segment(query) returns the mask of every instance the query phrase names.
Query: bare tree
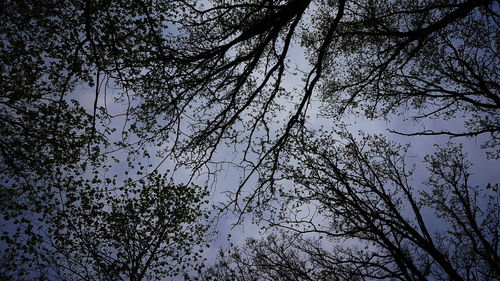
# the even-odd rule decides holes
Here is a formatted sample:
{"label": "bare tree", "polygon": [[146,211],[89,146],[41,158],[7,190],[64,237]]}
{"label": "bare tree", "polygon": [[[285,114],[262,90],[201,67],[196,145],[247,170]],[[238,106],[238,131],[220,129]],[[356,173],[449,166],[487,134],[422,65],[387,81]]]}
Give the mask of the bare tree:
{"label": "bare tree", "polygon": [[340,133],[343,137],[338,142],[328,135],[307,143],[306,150],[303,145],[290,147],[289,154],[291,165],[287,165],[283,179],[294,182],[293,188],[284,188],[282,212],[280,216],[269,219],[269,224],[287,231],[280,235],[273,234],[262,240],[250,239],[244,247],[225,254],[216,266],[207,272],[205,277],[222,276],[228,280],[378,280],[499,280],[500,259],[498,255],[500,222],[498,185],[476,186],[471,185],[470,165],[460,147],[451,145],[438,148],[436,153],[425,158],[431,176],[421,185],[410,178],[412,172],[406,165],[406,148],[389,142],[380,137],[364,136],[360,141],[345,133]]}

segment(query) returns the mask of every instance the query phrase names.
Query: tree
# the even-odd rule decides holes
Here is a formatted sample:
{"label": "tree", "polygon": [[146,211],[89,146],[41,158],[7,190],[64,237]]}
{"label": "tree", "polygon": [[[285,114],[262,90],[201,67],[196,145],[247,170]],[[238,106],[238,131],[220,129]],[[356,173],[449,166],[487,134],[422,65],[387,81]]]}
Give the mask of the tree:
{"label": "tree", "polygon": [[[214,162],[214,155],[223,144],[234,145],[240,153],[234,164],[248,170],[226,206],[242,214],[268,205],[279,195],[277,181],[287,172],[290,147],[308,135],[308,112],[315,94],[322,99],[323,114],[337,122],[348,114],[379,119],[401,116],[415,120],[441,119],[463,117],[465,121],[463,131],[421,129],[413,132],[397,132],[406,135],[444,134],[453,137],[490,136],[484,144],[493,158],[498,158],[498,56],[497,52],[498,2],[493,0],[433,1],[351,1],[271,0],[211,1],[204,6],[198,1],[137,1],[77,0],[72,1],[4,1],[0,10],[4,23],[0,28],[1,105],[0,118],[0,155],[2,212],[24,231],[24,222],[40,219],[57,222],[57,217],[68,197],[77,202],[86,196],[85,187],[101,192],[107,180],[92,182],[99,170],[115,151],[137,155],[149,146],[166,148],[159,155],[173,158],[176,164],[191,169],[193,177],[205,171],[210,174],[220,169],[220,162]],[[294,89],[287,88],[284,81],[292,75],[291,49],[305,47],[311,68],[301,70],[303,81]],[[93,106],[85,107],[80,96],[72,100],[75,90],[82,84],[94,88]],[[113,97],[126,108],[116,116],[107,106],[107,90],[111,87],[118,91]],[[123,123],[115,139],[113,122],[121,119]],[[253,177],[259,177],[259,184],[251,189],[248,184]],[[310,151],[308,147],[296,146],[297,150]],[[98,203],[102,198],[92,197],[91,202]],[[284,123],[277,124],[276,118],[284,118]]]}
{"label": "tree", "polygon": [[303,150],[303,146],[290,148],[289,152],[293,165],[287,165],[283,178],[294,182],[294,191],[283,191],[283,197],[287,200],[280,216],[270,220],[270,224],[288,230],[280,235],[272,235],[261,240],[249,239],[244,247],[222,255],[215,267],[207,271],[205,276],[207,280],[421,280],[500,280],[500,258],[498,254],[500,221],[498,185],[476,186],[471,185],[470,164],[459,146],[438,147],[436,153],[425,158],[430,175],[421,187],[411,179],[412,172],[406,165],[406,148],[376,136],[365,136],[360,140],[354,139],[352,135],[341,133],[342,139],[337,141],[326,135],[308,143],[309,150]]}
{"label": "tree", "polygon": [[75,222],[70,221],[69,232],[63,233],[67,238],[63,239],[58,246],[67,263],[70,279],[74,279],[77,275],[83,280],[163,280],[163,278],[177,276],[187,268],[201,266],[195,262],[201,259],[202,243],[207,240],[206,231],[209,226],[208,222],[204,223],[201,219],[210,217],[202,207],[204,198],[207,194],[201,187],[169,184],[165,178],[153,172],[146,180],[135,183],[131,181],[122,188],[122,192],[97,200],[90,195],[79,200],[86,200],[75,210],[70,210],[67,215],[78,218]]}
{"label": "tree", "polygon": [[22,280],[38,278],[50,280],[163,280],[163,278],[176,276],[187,270],[197,270],[201,263],[202,243],[208,240],[207,234],[209,211],[203,209],[207,192],[198,186],[174,185],[157,173],[151,173],[144,179],[134,181],[130,178],[121,186],[109,184],[104,189],[83,184],[84,188],[73,193],[65,193],[60,209],[53,209],[51,213],[38,213],[42,220],[38,224],[22,217],[15,235],[4,234],[2,238],[7,244],[5,251],[6,258],[2,267],[11,280]]}
{"label": "tree", "polygon": [[[147,107],[140,113],[147,118],[140,120],[150,125],[148,132],[156,135],[175,127],[174,123],[159,122],[146,113],[164,112],[174,118],[183,112],[193,119],[191,137],[173,148],[179,148],[179,154],[189,151],[195,154],[194,167],[207,162],[220,142],[241,142],[248,145],[242,161],[249,160],[246,156],[254,152],[258,155],[254,163],[258,168],[267,160],[278,161],[281,148],[295,129],[301,127],[314,90],[321,83],[321,94],[326,103],[325,115],[336,117],[343,116],[344,112],[364,112],[369,118],[382,118],[406,108],[416,108],[414,118],[423,119],[447,116],[451,118],[465,114],[470,126],[467,132],[416,132],[424,134],[432,133],[465,136],[491,133],[492,137],[488,145],[496,147],[498,96],[496,36],[497,18],[492,1],[432,2],[396,1],[377,4],[372,1],[316,1],[316,8],[308,1],[246,1],[226,2],[220,1],[205,9],[193,10],[192,25],[186,26],[187,40],[181,44],[188,51],[169,61],[177,67],[192,71],[164,77],[155,73],[158,84],[168,85],[168,91],[142,97]],[[290,68],[287,57],[295,39],[303,34],[302,45],[308,48],[312,69],[305,74],[303,87],[291,92],[284,89],[283,81]],[[285,124],[275,133],[268,128],[280,106],[281,99],[290,99],[297,107],[286,112]],[[200,144],[213,148],[200,154],[197,149]],[[317,28],[307,27],[312,22]],[[152,111],[150,105],[159,109]],[[191,106],[196,109],[186,111]]]}
{"label": "tree", "polygon": [[[246,1],[226,2],[220,1],[204,9],[193,9],[191,19],[184,29],[187,36],[178,40],[185,50],[167,61],[182,72],[164,76],[154,72],[154,85],[166,85],[163,91],[141,97],[143,103],[138,108],[142,125],[148,128],[143,138],[157,138],[173,131],[174,143],[170,151],[171,155],[196,170],[207,165],[220,144],[240,144],[242,155],[237,164],[251,169],[235,191],[233,204],[244,211],[247,204],[242,198],[243,188],[253,175],[261,174],[261,185],[249,191],[255,194],[246,199],[266,201],[272,197],[276,173],[282,161],[283,146],[293,137],[301,135],[307,121],[307,110],[316,89],[324,101],[324,115],[336,118],[344,117],[346,113],[381,119],[401,114],[415,120],[443,119],[465,117],[464,131],[428,130],[398,133],[414,135],[444,134],[452,137],[490,135],[484,144],[495,159],[498,142],[498,94],[496,29],[498,16],[493,1],[444,1],[437,3],[429,1],[397,1],[376,3],[372,1],[316,1],[313,6],[311,1]],[[291,68],[289,54],[300,35],[302,45],[307,47],[311,68],[304,73],[304,81],[297,89],[287,90],[283,82]],[[271,129],[278,114],[285,116],[284,124]],[[285,99],[295,106],[287,110],[280,103]]]}
{"label": "tree", "polygon": [[[183,267],[195,266],[188,261],[197,256],[208,223],[203,223],[202,199],[206,194],[204,188],[172,184],[141,161],[148,157],[147,149],[131,147],[126,127],[117,138],[111,116],[107,109],[107,89],[113,85],[123,86],[121,98],[127,97],[126,82],[141,76],[141,69],[149,65],[155,48],[151,42],[151,34],[164,32],[167,18],[175,18],[174,4],[145,2],[79,1],[2,1],[0,14],[4,21],[0,29],[0,109],[0,204],[2,236],[2,278],[35,279],[132,280],[157,279],[165,275],[179,273]],[[93,108],[85,106],[85,97],[75,95],[81,85],[95,87]],[[126,172],[133,172],[138,174],[130,177]],[[123,169],[118,173],[110,172],[117,169]]]}
{"label": "tree", "polygon": [[[323,85],[323,98],[330,101],[325,114],[335,116],[338,112],[351,111],[359,112],[370,118],[382,118],[393,112],[402,112],[416,121],[429,118],[446,119],[466,116],[463,131],[455,132],[443,129],[438,131],[426,130],[404,133],[406,135],[424,135],[475,136],[488,133],[490,137],[485,145],[494,148],[498,143],[498,111],[500,104],[498,74],[498,46],[495,31],[498,27],[498,15],[495,11],[497,4],[490,1],[441,1],[437,2],[423,1],[401,1],[378,3],[367,1],[347,10],[342,26],[338,28],[331,46],[330,62],[326,68],[331,75],[327,76]],[[332,21],[327,9],[319,17],[322,23]],[[311,42],[315,38],[313,30]]]}
{"label": "tree", "polygon": [[[450,1],[397,1],[376,3],[372,1],[280,1],[212,1],[205,7],[195,1],[150,2],[141,0],[132,3],[103,1],[93,1],[47,4],[36,2],[6,2],[5,17],[8,23],[2,30],[5,40],[2,58],[6,99],[18,107],[31,99],[57,104],[79,81],[97,85],[94,108],[91,117],[95,120],[102,80],[106,78],[120,89],[120,96],[127,105],[128,128],[138,136],[139,145],[150,143],[167,146],[166,154],[196,171],[208,166],[217,148],[224,144],[240,144],[243,151],[238,163],[250,168],[249,178],[262,169],[277,170],[283,145],[304,126],[312,97],[318,89],[326,107],[324,114],[335,118],[344,116],[344,112],[361,113],[370,118],[383,118],[399,112],[419,120],[431,118],[453,118],[464,115],[468,129],[462,132],[434,131],[400,132],[412,134],[446,134],[452,136],[471,136],[491,134],[486,144],[495,158],[498,127],[498,94],[496,30],[497,26],[496,2],[488,0]],[[283,82],[290,70],[290,51],[298,40],[307,49],[311,67],[304,75],[304,83],[294,90],[286,89]],[[270,126],[278,113],[285,116],[284,124],[273,130]],[[281,101],[289,99],[296,108],[284,109]],[[4,117],[7,124],[16,124],[12,117]],[[25,88],[15,95],[18,83]],[[9,115],[22,120],[23,113]],[[93,122],[86,129],[96,131]],[[268,189],[273,190],[271,179]]]}

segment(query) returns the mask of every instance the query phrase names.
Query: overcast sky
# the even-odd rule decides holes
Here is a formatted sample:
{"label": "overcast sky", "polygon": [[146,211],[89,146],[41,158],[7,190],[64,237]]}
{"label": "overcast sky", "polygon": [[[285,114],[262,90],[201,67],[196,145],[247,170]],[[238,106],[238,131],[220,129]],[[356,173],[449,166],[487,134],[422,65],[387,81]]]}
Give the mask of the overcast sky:
{"label": "overcast sky", "polygon": [[[427,173],[422,161],[425,155],[433,153],[435,144],[443,144],[449,141],[463,144],[465,150],[469,155],[469,159],[474,165],[472,169],[472,184],[482,185],[499,182],[499,161],[488,160],[484,151],[480,147],[486,136],[481,136],[474,138],[461,138],[451,139],[445,136],[430,136],[410,137],[397,135],[387,132],[388,128],[403,132],[415,132],[424,128],[439,130],[443,128],[459,131],[463,131],[463,120],[451,120],[445,121],[433,120],[420,124],[408,120],[404,121],[405,115],[401,116],[391,116],[389,121],[379,120],[368,120],[357,117],[343,119],[346,123],[351,124],[348,129],[354,133],[359,130],[369,133],[386,135],[388,139],[403,143],[411,143],[408,161],[415,165],[414,184],[419,186],[425,180]],[[205,257],[212,262],[220,248],[225,248],[231,243],[241,246],[247,236],[257,238],[266,234],[259,231],[259,226],[251,223],[249,216],[242,224],[235,226],[236,217],[231,214],[225,214],[220,217],[216,226],[219,235],[213,241],[210,248],[205,252]],[[228,164],[210,181],[211,195],[210,194],[211,204],[217,204],[227,199],[223,191],[235,190],[244,175],[243,171]],[[334,127],[335,121],[321,116],[320,103],[316,96],[308,109],[308,128],[315,128],[323,127],[329,129]],[[95,91],[94,89],[82,86],[67,98],[76,98],[86,108],[90,110],[93,106]],[[290,56],[292,58],[290,66],[296,65],[299,69],[307,70],[308,66],[304,56],[304,50],[295,46],[291,51]],[[231,148],[220,146],[214,159],[230,161],[238,158],[238,152]],[[124,105],[115,103],[113,89],[107,89],[108,93],[106,102],[110,113],[115,114],[125,111]],[[290,90],[295,89],[299,91],[303,88],[301,73],[296,76],[290,75],[286,77],[284,85]],[[155,166],[161,163],[159,170],[163,172],[174,169],[174,162],[170,159],[153,158],[151,163]],[[173,175],[176,183],[184,183],[188,181],[192,174],[189,170],[180,169]],[[202,175],[194,179],[194,183],[202,185],[206,184],[206,177]],[[123,118],[114,118],[112,125],[118,128],[123,126]],[[283,111],[278,113],[277,120],[284,120],[290,113]],[[126,165],[122,163],[112,170],[119,175],[121,169],[126,169]],[[103,105],[105,96],[100,94],[100,104]],[[246,187],[250,189],[255,182],[250,182]],[[159,148],[151,147],[152,152]],[[119,138],[119,132],[114,137]],[[227,239],[229,233],[232,237]],[[292,105],[287,108],[292,109]]]}
{"label": "overcast sky", "polygon": [[[469,160],[473,162],[471,184],[483,185],[490,183],[498,183],[500,179],[500,160],[487,160],[485,151],[479,147],[484,142],[485,136],[481,136],[474,138],[459,138],[451,139],[445,136],[431,136],[409,137],[389,133],[388,128],[409,133],[425,129],[439,129],[446,128],[452,131],[463,131],[463,120],[454,119],[445,121],[435,120],[426,121],[423,125],[409,120],[404,121],[405,115],[400,116],[390,116],[389,121],[381,120],[368,120],[361,118],[345,118],[344,121],[350,125],[349,130],[354,133],[359,130],[374,134],[384,134],[388,139],[403,143],[411,143],[411,148],[408,154],[410,164],[415,164],[414,185],[420,185],[426,178],[427,172],[422,162],[425,155],[435,152],[434,144],[443,144],[449,141],[463,144],[464,149],[469,155]],[[251,217],[247,218],[242,224],[235,226],[236,217],[231,214],[221,215],[216,226],[219,236],[215,238],[210,247],[205,253],[206,258],[213,261],[218,250],[228,246],[230,242],[236,245],[241,245],[247,237],[258,237],[267,234],[259,232],[259,226],[251,223]],[[243,171],[228,164],[209,182],[211,190],[210,199],[212,204],[217,204],[226,200],[225,191],[235,190],[244,175]],[[323,127],[331,130],[335,125],[335,121],[321,116],[321,105],[316,95],[309,107],[307,124],[308,128],[316,128]],[[95,96],[95,89],[81,84],[67,99],[76,99],[91,113]],[[107,90],[107,95],[100,94],[99,103],[102,107],[106,103],[110,114],[117,115],[124,112],[126,108],[124,104],[114,102],[116,94],[111,85]],[[304,50],[296,45],[290,51],[290,71],[294,71],[295,67],[303,71],[309,70]],[[303,77],[300,73],[296,76],[288,75],[284,80],[284,85],[290,92],[294,89],[300,93],[303,87]],[[239,152],[224,146],[220,146],[214,158],[218,160],[232,161],[239,158]],[[173,169],[175,164],[173,160],[153,157],[150,162],[162,172]],[[179,169],[172,175],[177,183],[185,183],[192,177],[192,171],[185,169]],[[123,162],[111,169],[112,173],[120,174],[128,167]],[[124,121],[124,117],[118,117],[113,119],[111,126],[121,129]],[[275,120],[280,122],[290,116],[290,111],[280,111]],[[202,185],[207,183],[205,175],[194,178],[194,183]],[[117,141],[120,137],[121,133],[119,129],[113,137]],[[285,107],[289,110],[293,110],[293,102]],[[255,181],[248,183],[247,188],[251,188]],[[162,148],[150,147],[153,152]],[[279,126],[274,123],[276,129],[283,125],[282,121]],[[231,238],[227,240],[230,233]]]}

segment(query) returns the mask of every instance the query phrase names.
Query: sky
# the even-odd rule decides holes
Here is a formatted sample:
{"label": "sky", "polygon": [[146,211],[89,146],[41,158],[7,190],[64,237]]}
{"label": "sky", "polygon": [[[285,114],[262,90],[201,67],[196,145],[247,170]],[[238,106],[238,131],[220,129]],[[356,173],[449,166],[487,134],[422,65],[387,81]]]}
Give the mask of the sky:
{"label": "sky", "polygon": [[[403,144],[410,143],[411,147],[408,154],[409,165],[415,165],[415,172],[413,179],[414,185],[421,185],[428,175],[427,171],[423,163],[424,156],[435,152],[435,145],[442,145],[450,141],[462,144],[465,152],[469,153],[469,159],[474,165],[472,169],[472,184],[482,185],[499,182],[500,178],[499,171],[500,164],[498,160],[488,160],[484,151],[480,148],[485,136],[470,138],[459,138],[451,139],[446,136],[417,136],[413,137],[403,136],[388,132],[388,128],[404,132],[411,132],[421,129],[422,124],[418,124],[410,120],[405,120],[405,115],[398,116],[392,116],[387,120],[370,120],[360,117],[348,117],[343,119],[348,125],[350,132],[355,133],[360,130],[372,134],[383,134],[389,139]],[[256,238],[268,236],[269,232],[261,229],[263,224],[255,223],[250,215],[246,216],[243,222],[235,225],[237,218],[236,214],[226,213],[220,215],[216,220],[214,227],[218,234],[203,255],[211,265],[220,249],[227,249],[229,245],[243,245],[246,239],[250,237]],[[208,183],[210,187],[210,204],[218,205],[227,199],[225,192],[234,190],[244,177],[243,171],[227,163],[217,174],[215,178],[208,180],[203,174],[194,178],[193,182],[202,186]],[[307,127],[317,129],[322,127],[328,130],[334,129],[336,122],[321,115],[321,102],[315,96],[308,109]],[[86,108],[91,109],[94,101],[95,88],[82,87],[67,98],[76,98]],[[446,128],[459,131],[463,128],[463,120],[454,119],[446,121],[432,120],[425,122],[425,129],[439,129]],[[290,53],[291,63],[300,69],[307,70],[308,66],[304,49],[295,45]],[[224,161],[231,161],[238,157],[240,152],[231,147],[220,146],[213,159]],[[175,164],[173,160],[153,157],[150,162],[161,171],[173,170]],[[284,81],[284,86],[290,90],[294,88],[300,90],[303,85],[300,75],[287,75]],[[124,110],[123,105],[114,102],[113,89],[108,89],[107,102],[109,112],[119,113]],[[184,183],[190,180],[192,173],[189,169],[179,169],[172,175],[176,183]],[[294,108],[288,105],[287,110],[280,111],[275,120],[284,120]],[[123,118],[115,118],[111,125],[121,129],[123,123]],[[126,168],[124,163],[112,169],[117,173]],[[247,184],[247,188],[251,188],[256,183],[254,179]],[[100,95],[100,104],[104,103],[105,95]],[[434,226],[431,217],[429,223],[431,230]],[[162,149],[151,147],[152,151]]]}
{"label": "sky", "polygon": [[[421,185],[428,173],[422,164],[425,154],[432,154],[435,150],[434,146],[444,144],[449,141],[462,144],[465,150],[469,155],[469,159],[473,164],[472,184],[483,185],[490,183],[498,183],[500,179],[500,160],[488,160],[484,151],[480,147],[484,140],[484,136],[472,138],[459,138],[451,139],[445,136],[428,136],[410,137],[389,133],[388,129],[410,132],[421,129],[421,125],[405,119],[404,116],[391,116],[389,120],[369,120],[358,117],[348,117],[343,120],[349,124],[348,128],[352,133],[360,130],[374,134],[384,134],[388,139],[401,143],[411,143],[411,148],[408,152],[410,164],[414,164],[416,171],[413,177],[415,185]],[[214,262],[216,254],[220,249],[227,248],[229,244],[242,245],[247,237],[265,237],[270,232],[263,232],[260,225],[253,222],[251,215],[247,216],[242,223],[235,225],[237,216],[230,213],[224,213],[216,221],[214,228],[218,233],[204,254],[209,263]],[[193,182],[200,185],[210,184],[210,204],[219,204],[227,199],[225,192],[233,190],[238,186],[245,174],[242,170],[227,164],[217,173],[216,178],[207,179],[205,175],[197,175],[193,178]],[[321,115],[321,104],[318,97],[314,97],[309,107],[308,112],[307,127],[312,128],[325,127],[328,131],[334,128],[334,121]],[[66,99],[76,99],[90,113],[93,107],[96,89],[85,85],[81,85]],[[118,115],[124,112],[125,108],[123,104],[115,103],[116,92],[110,84],[107,95],[99,94],[99,105],[107,104],[110,115]],[[304,49],[295,45],[289,53],[291,69],[297,68],[307,71],[310,67],[307,62]],[[427,129],[440,129],[444,127],[459,130],[463,128],[463,120],[454,119],[445,121],[435,120],[426,121],[425,125]],[[224,161],[231,161],[242,155],[231,147],[220,146],[213,159]],[[149,162],[161,172],[173,171],[175,165],[175,161],[154,156],[152,152],[153,158]],[[301,90],[303,86],[302,75],[287,75],[283,84],[285,88]],[[176,170],[172,177],[176,183],[185,183],[192,178],[193,172],[188,169],[181,168]],[[119,130],[111,137],[115,140],[121,139],[124,117],[117,117],[112,119],[110,126],[115,127]],[[277,113],[276,121],[281,121],[287,118],[293,108],[293,104],[286,104],[286,109]],[[110,172],[120,174],[128,167],[123,162],[114,166]],[[256,182],[254,177],[247,185],[250,189]],[[160,147],[149,147],[154,152],[163,149]],[[117,155],[123,160],[125,156],[118,151]]]}

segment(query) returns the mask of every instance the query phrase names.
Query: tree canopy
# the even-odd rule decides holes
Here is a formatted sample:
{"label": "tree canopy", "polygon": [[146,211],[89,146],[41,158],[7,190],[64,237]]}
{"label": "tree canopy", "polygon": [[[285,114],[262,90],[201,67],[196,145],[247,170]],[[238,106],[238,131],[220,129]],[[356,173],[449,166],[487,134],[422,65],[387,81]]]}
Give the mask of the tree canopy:
{"label": "tree canopy", "polygon": [[[249,256],[234,256],[204,274],[235,274],[233,266],[244,281],[255,268],[270,265],[258,255],[273,256],[280,271],[261,271],[260,279],[327,279],[333,274],[339,278],[423,280],[428,278],[462,280],[498,280],[498,183],[478,187],[470,182],[469,165],[459,145],[438,146],[436,153],[425,158],[431,175],[421,188],[413,185],[404,147],[379,136],[353,136],[344,125],[345,118],[363,118],[377,120],[409,120],[420,125],[413,130],[399,130],[387,122],[387,131],[404,136],[444,135],[456,140],[477,136],[490,159],[498,159],[499,108],[498,47],[499,3],[493,0],[385,1],[359,0],[289,0],[135,1],[81,0],[64,1],[8,0],[0,4],[3,23],[0,27],[0,195],[3,235],[5,268],[18,269],[27,278],[53,276],[88,280],[153,279],[180,272],[175,265],[199,255],[195,246],[204,242],[208,222],[203,222],[205,187],[189,185],[199,175],[217,176],[226,162],[215,157],[226,144],[238,153],[229,162],[244,171],[244,177],[230,189],[230,195],[223,207],[240,215],[250,213],[289,232],[247,245]],[[293,207],[311,206],[329,222],[321,229],[307,221],[293,220]],[[182,185],[172,182],[162,166],[167,160],[173,163],[169,169],[188,169],[190,176]],[[324,121],[332,124],[325,132],[314,129],[311,109],[318,109]],[[429,218],[421,213],[430,211],[437,221],[442,220],[448,226],[437,234],[428,229]],[[434,120],[461,120],[460,128],[434,128],[428,124]],[[343,239],[349,239],[367,248],[337,248]],[[296,52],[305,53],[308,65],[297,65]],[[314,236],[323,235],[335,246],[320,244]],[[292,250],[278,253],[288,240]],[[275,212],[270,218],[261,215],[265,210]],[[311,264],[322,270],[310,270]]]}

